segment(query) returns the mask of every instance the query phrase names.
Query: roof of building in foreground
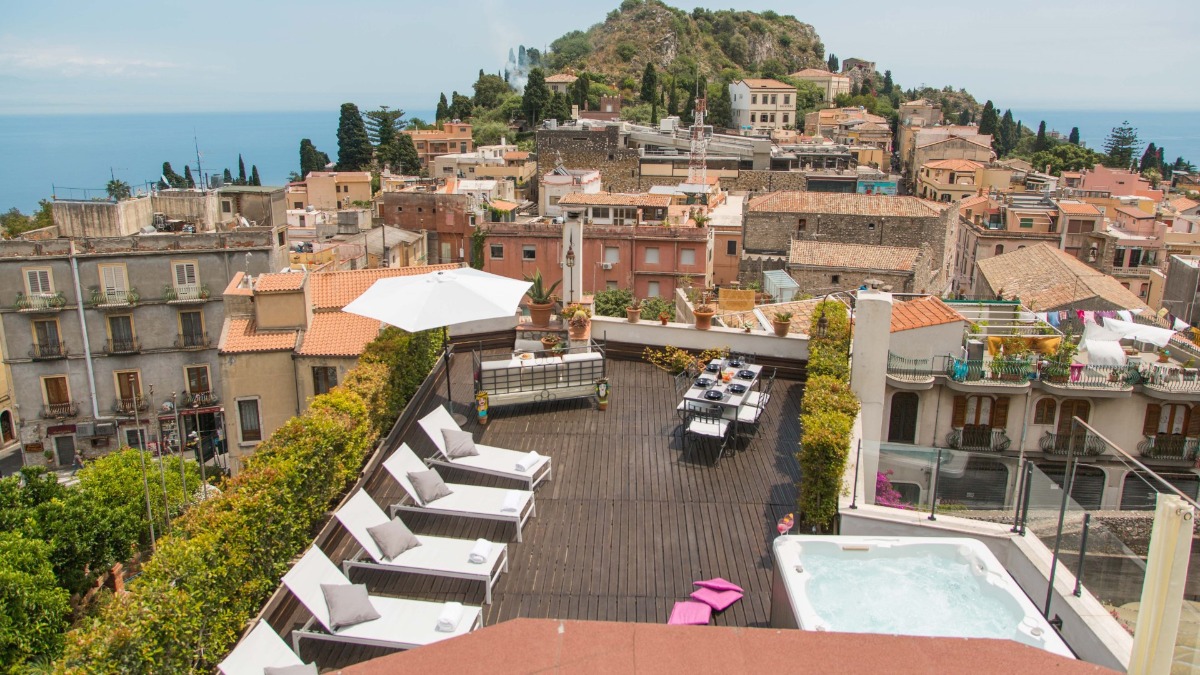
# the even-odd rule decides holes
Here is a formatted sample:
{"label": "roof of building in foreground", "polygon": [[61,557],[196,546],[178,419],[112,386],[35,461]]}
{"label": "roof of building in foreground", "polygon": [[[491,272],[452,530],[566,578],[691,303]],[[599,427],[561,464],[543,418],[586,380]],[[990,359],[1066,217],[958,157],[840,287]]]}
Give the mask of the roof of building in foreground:
{"label": "roof of building in foreground", "polygon": [[911,300],[894,303],[891,320],[891,333],[940,325],[957,322],[964,322],[968,320],[936,296],[927,296]]}
{"label": "roof of building in foreground", "polygon": [[774,212],[907,217],[937,217],[949,206],[909,196],[872,195],[843,193],[828,193],[789,191],[781,191],[753,198],[748,205],[749,212]]}
{"label": "roof of building in foreground", "polygon": [[489,626],[456,638],[389,655],[341,669],[345,675],[372,675],[398,672],[469,671],[484,663],[491,673],[528,673],[565,671],[627,673],[700,672],[747,673],[795,672],[799,662],[805,672],[865,672],[878,670],[905,675],[956,670],[954,664],[971,663],[971,672],[982,675],[1028,672],[1069,674],[1107,672],[1094,664],[1073,660],[1009,640],[974,638],[921,637],[720,626],[673,626],[664,624],[520,618]]}
{"label": "roof of building in foreground", "polygon": [[917,248],[885,246],[805,240],[793,240],[788,261],[794,265],[847,269],[904,272],[912,271],[916,259],[921,250]]}
{"label": "roof of building in foreground", "polygon": [[559,200],[559,205],[600,206],[635,206],[668,207],[673,199],[669,195],[631,194],[599,192],[597,193],[570,193]]}
{"label": "roof of building in foreground", "polygon": [[1005,299],[1020,299],[1024,305],[1042,311],[1071,308],[1080,305],[1103,303],[1109,308],[1122,309],[1144,309],[1148,306],[1137,296],[1115,279],[1045,242],[979,261],[978,269],[990,288]]}

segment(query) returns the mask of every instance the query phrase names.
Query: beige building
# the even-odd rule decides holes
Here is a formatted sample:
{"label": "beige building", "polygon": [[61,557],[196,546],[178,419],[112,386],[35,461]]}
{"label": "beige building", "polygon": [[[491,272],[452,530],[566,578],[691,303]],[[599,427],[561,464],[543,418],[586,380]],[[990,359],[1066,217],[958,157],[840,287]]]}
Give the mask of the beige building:
{"label": "beige building", "polygon": [[773,79],[742,79],[729,84],[732,113],[732,120],[734,128],[744,135],[769,135],[772,131],[796,124],[795,88],[791,86]]}
{"label": "beige building", "polygon": [[983,187],[977,184],[977,180],[984,165],[976,161],[957,159],[931,161],[919,169],[916,193],[922,198],[940,202],[957,202],[977,193]]}
{"label": "beige building", "polygon": [[458,120],[444,123],[441,130],[406,130],[402,132],[411,136],[423,169],[431,172],[434,159],[439,156],[454,153],[468,153],[473,151],[474,147],[472,125]]}
{"label": "beige building", "polygon": [[286,189],[287,210],[305,210],[310,206],[319,211],[332,211],[351,207],[356,202],[368,202],[372,199],[371,176],[369,172],[314,172],[309,172],[304,181],[289,184]]}
{"label": "beige building", "polygon": [[918,170],[929,162],[946,159],[964,159],[986,164],[995,160],[995,154],[991,146],[991,136],[974,133],[960,135],[954,132],[947,133],[938,127],[918,131],[914,138],[907,164],[902,161],[903,170],[911,182],[915,184]]}
{"label": "beige building", "polygon": [[22,465],[19,440],[16,431],[19,420],[16,416],[15,403],[11,385],[11,378],[7,363],[0,363],[0,473],[6,475],[11,471]]}
{"label": "beige building", "polygon": [[912,101],[901,103],[898,112],[899,124],[903,126],[911,125],[932,126],[940,124],[943,118],[941,110],[939,105],[922,98]]}
{"label": "beige building", "polygon": [[839,94],[849,94],[851,90],[851,79],[846,76],[815,68],[807,68],[793,73],[789,77],[796,80],[810,82],[821,88],[823,100],[831,104]]}
{"label": "beige building", "polygon": [[557,93],[566,94],[570,86],[579,79],[577,76],[567,73],[556,73],[545,78],[546,83],[552,93]]}
{"label": "beige building", "polygon": [[230,456],[236,459],[248,455],[286,421],[301,412],[313,396],[327,392],[344,379],[347,372],[354,367],[364,348],[381,331],[381,322],[340,311],[379,279],[457,268],[456,264],[326,272],[269,273],[251,277],[237,272],[224,292],[225,314],[219,345],[221,380],[226,404]]}

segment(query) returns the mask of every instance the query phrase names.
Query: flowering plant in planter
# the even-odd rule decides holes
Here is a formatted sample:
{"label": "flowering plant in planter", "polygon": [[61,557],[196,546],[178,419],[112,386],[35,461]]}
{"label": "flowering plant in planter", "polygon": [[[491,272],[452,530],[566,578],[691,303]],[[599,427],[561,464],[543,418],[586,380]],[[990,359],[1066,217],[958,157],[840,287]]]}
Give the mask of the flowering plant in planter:
{"label": "flowering plant in planter", "polygon": [[877,505],[908,510],[912,510],[914,506],[904,501],[900,493],[894,489],[889,477],[894,473],[891,469],[884,472],[877,472],[875,505]]}

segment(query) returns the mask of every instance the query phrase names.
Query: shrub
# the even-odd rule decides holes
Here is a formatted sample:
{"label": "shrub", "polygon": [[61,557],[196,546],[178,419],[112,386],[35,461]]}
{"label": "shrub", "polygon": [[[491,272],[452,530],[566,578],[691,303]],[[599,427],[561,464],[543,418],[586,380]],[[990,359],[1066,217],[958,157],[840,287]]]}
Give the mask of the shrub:
{"label": "shrub", "polygon": [[727,348],[705,350],[696,356],[685,350],[668,345],[661,349],[654,349],[650,347],[646,347],[643,352],[643,358],[654,365],[674,375],[681,373],[688,365],[695,364],[701,367],[713,359],[718,358],[727,352]]}
{"label": "shrub", "polygon": [[825,375],[811,376],[807,378],[805,394],[801,402],[801,414],[815,413],[826,410],[840,413],[853,418],[858,412],[860,405],[858,400],[847,383],[835,377]]}
{"label": "shrub", "polygon": [[68,592],[58,586],[49,559],[52,552],[48,544],[37,539],[28,538],[17,532],[2,532],[0,536],[0,671],[17,672],[21,664],[31,660],[54,656],[59,649],[69,612]]}
{"label": "shrub", "polygon": [[624,289],[610,289],[595,293],[594,297],[595,315],[622,318],[626,317],[626,309],[631,305],[633,298],[631,291]]}
{"label": "shrub", "polygon": [[642,302],[642,316],[656,319],[663,313],[667,314],[669,322],[675,320],[675,304],[661,297],[653,297],[647,298]]}

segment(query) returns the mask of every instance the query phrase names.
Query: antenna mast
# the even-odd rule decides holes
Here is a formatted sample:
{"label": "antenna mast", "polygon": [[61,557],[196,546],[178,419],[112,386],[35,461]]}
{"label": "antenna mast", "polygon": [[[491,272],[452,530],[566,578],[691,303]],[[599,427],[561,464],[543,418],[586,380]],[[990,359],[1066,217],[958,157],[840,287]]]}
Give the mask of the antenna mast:
{"label": "antenna mast", "polygon": [[691,128],[688,181],[690,183],[702,185],[706,184],[707,150],[708,138],[706,134],[704,121],[706,110],[706,98],[697,93],[697,97],[694,106],[694,122]]}

